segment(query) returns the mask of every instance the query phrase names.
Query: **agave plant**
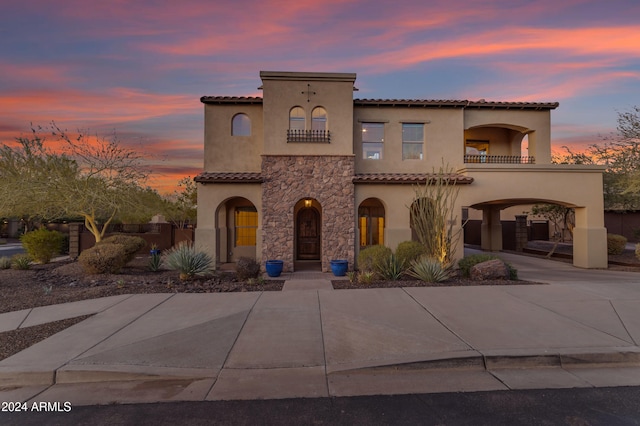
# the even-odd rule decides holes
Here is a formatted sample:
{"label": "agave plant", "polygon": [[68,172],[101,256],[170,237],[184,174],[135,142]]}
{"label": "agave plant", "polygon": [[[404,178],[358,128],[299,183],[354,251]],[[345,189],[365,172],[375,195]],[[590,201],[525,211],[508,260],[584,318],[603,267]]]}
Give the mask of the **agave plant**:
{"label": "agave plant", "polygon": [[178,271],[180,279],[184,281],[192,278],[197,275],[204,275],[210,272],[212,268],[213,260],[208,254],[202,251],[198,251],[193,244],[185,243],[180,244],[166,252],[163,260],[167,268]]}
{"label": "agave plant", "polygon": [[385,260],[377,265],[377,270],[379,274],[382,278],[386,280],[397,281],[404,275],[405,271],[404,263],[400,261],[398,257],[394,254],[392,254]]}
{"label": "agave plant", "polygon": [[438,282],[442,282],[448,279],[452,276],[452,271],[450,266],[444,265],[437,259],[432,258],[425,256],[423,256],[411,262],[411,267],[408,271],[408,274],[423,281],[433,283]]}

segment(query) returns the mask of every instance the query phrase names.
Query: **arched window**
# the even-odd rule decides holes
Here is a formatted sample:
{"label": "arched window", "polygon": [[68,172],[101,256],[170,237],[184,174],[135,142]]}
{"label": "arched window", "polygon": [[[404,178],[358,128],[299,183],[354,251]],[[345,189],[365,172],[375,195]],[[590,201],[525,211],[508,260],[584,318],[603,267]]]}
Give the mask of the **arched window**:
{"label": "arched window", "polygon": [[232,136],[251,136],[251,120],[246,114],[240,113],[234,116],[232,120]]}
{"label": "arched window", "polygon": [[373,245],[384,245],[385,210],[380,200],[374,198],[370,198],[363,201],[358,208],[358,216],[360,232],[359,242],[361,247]]}
{"label": "arched window", "polygon": [[312,130],[319,131],[326,131],[327,127],[327,114],[325,109],[321,107],[317,107],[312,110]]}
{"label": "arched window", "polygon": [[290,110],[289,125],[289,130],[305,130],[306,125],[305,124],[305,113],[303,108],[299,107],[295,107]]}

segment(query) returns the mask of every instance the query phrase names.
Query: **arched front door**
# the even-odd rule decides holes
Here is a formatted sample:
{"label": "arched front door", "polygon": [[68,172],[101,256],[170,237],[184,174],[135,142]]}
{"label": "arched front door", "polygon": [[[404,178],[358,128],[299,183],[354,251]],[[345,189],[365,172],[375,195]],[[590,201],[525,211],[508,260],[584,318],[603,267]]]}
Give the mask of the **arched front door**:
{"label": "arched front door", "polygon": [[297,215],[296,227],[297,235],[297,260],[320,260],[320,234],[321,229],[319,212],[314,207],[309,207],[300,209]]}

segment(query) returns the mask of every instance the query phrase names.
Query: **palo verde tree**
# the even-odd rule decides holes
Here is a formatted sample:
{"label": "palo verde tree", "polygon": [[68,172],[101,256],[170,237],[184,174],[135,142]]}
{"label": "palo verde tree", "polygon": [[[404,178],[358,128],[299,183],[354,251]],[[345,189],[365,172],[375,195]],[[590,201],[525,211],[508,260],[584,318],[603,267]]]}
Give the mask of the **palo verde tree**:
{"label": "palo verde tree", "polygon": [[460,188],[456,186],[456,172],[448,166],[442,165],[439,170],[434,172],[424,185],[414,185],[414,199],[410,207],[411,215],[411,225],[415,232],[419,241],[426,249],[426,256],[438,260],[442,266],[447,266],[451,264],[452,258],[461,229],[454,231],[454,226],[457,220],[455,212],[456,202]]}
{"label": "palo verde tree", "polygon": [[[15,196],[15,201],[6,201],[0,204],[0,214],[4,216],[21,216],[25,214],[36,215],[44,221],[64,217],[82,217],[86,227],[99,242],[102,238],[107,226],[121,211],[139,209],[138,197],[141,186],[148,174],[142,166],[142,155],[121,145],[115,133],[109,138],[92,135],[85,131],[79,131],[77,135],[73,136],[52,122],[49,127],[32,129],[32,138],[18,138],[15,145],[0,145],[1,177],[9,176],[9,180],[0,183],[0,198],[4,199],[8,196]],[[53,140],[47,141],[44,134]],[[5,170],[5,164],[11,166]]]}

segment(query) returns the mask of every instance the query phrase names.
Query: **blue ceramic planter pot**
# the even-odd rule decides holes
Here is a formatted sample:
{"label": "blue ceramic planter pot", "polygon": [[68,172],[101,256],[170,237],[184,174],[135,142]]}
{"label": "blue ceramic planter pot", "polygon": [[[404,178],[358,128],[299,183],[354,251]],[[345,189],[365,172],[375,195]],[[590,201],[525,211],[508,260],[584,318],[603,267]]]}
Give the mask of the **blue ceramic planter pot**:
{"label": "blue ceramic planter pot", "polygon": [[346,260],[331,260],[330,262],[332,273],[336,276],[345,276],[348,268],[348,261]]}
{"label": "blue ceramic planter pot", "polygon": [[281,260],[267,260],[266,263],[265,268],[266,266],[266,271],[269,277],[279,277],[282,272],[283,268],[283,261]]}

